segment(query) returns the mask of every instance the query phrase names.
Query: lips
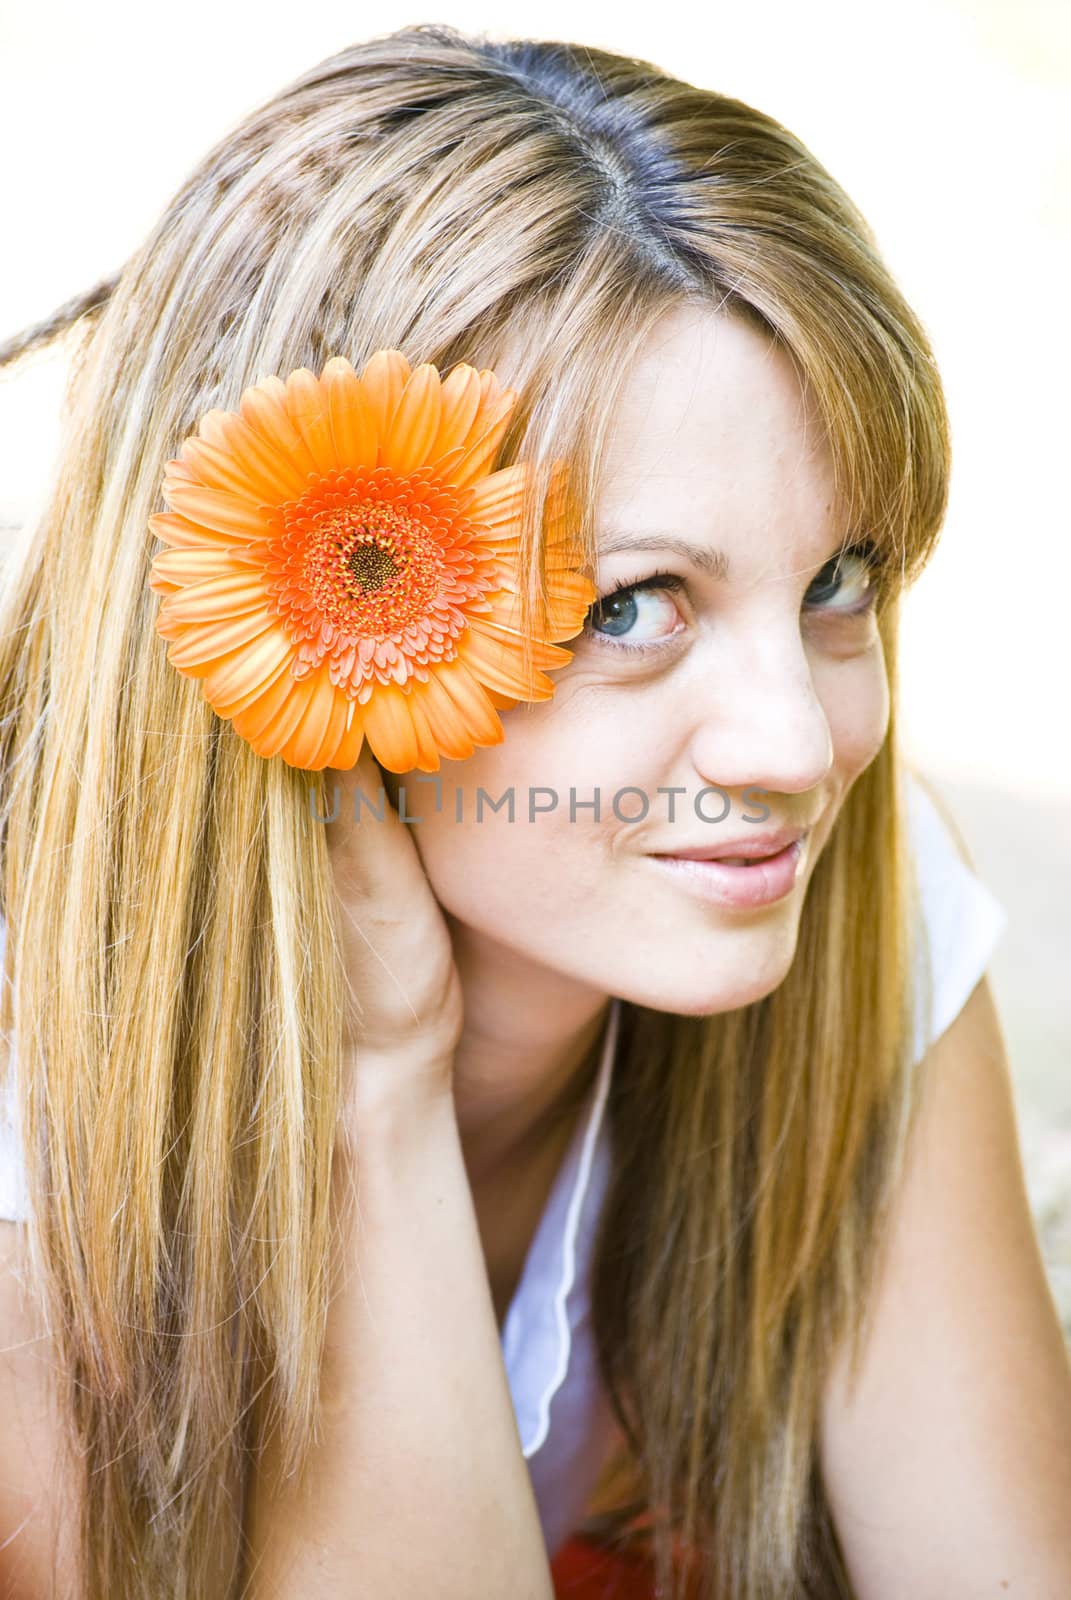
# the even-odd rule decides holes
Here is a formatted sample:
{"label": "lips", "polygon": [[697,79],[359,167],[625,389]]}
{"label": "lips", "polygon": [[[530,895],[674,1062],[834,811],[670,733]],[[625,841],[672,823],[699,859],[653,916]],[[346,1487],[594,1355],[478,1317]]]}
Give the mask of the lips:
{"label": "lips", "polygon": [[787,827],[775,831],[745,836],[713,843],[676,847],[671,851],[650,853],[664,859],[719,861],[727,865],[752,865],[780,854],[789,846],[804,838],[810,830],[802,827]]}
{"label": "lips", "polygon": [[765,910],[790,896],[801,878],[807,837],[801,836],[770,857],[750,857],[745,865],[733,865],[723,857],[716,859],[649,854],[647,858],[654,869],[685,893],[714,906],[748,912]]}

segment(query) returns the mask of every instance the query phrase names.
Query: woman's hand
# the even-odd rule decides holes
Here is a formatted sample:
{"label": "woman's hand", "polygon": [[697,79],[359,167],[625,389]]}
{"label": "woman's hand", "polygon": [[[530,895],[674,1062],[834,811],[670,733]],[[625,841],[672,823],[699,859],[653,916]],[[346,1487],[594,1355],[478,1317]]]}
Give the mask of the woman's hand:
{"label": "woman's hand", "polygon": [[[325,826],[338,908],[348,994],[345,1041],[354,1079],[347,1089],[360,1108],[452,1090],[453,1056],[461,1033],[463,1014],[462,988],[445,919],[428,881],[411,830],[392,805],[380,769],[366,743],[354,768],[344,771],[328,768],[324,774],[328,809],[334,811],[335,784],[339,790],[337,817]],[[355,800],[358,787],[366,797],[355,821]],[[382,822],[378,818],[381,784],[384,788]]]}

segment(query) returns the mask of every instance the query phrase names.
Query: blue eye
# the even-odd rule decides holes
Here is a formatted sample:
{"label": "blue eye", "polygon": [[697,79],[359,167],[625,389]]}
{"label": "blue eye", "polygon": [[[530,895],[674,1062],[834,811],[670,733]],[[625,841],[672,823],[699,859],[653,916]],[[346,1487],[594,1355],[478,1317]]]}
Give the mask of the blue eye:
{"label": "blue eye", "polygon": [[[878,594],[875,572],[878,562],[878,551],[872,543],[866,541],[839,554],[826,563],[811,585],[807,595],[817,588],[817,608],[848,616],[864,615],[875,604]],[[854,588],[863,597],[854,603],[831,606],[826,602],[843,594],[845,588]],[[846,584],[844,574],[846,568],[849,576]],[[851,575],[854,566],[855,571],[854,580]]]}
{"label": "blue eye", "polygon": [[[674,573],[659,571],[637,581],[622,580],[591,606],[583,631],[600,646],[627,652],[633,656],[662,649],[675,638],[680,629],[672,626],[656,638],[634,639],[635,630],[646,614],[650,622],[658,623],[658,598],[688,589],[686,580]],[[804,609],[841,618],[856,618],[869,614],[878,599],[879,585],[875,577],[879,561],[879,549],[868,540],[841,551],[827,562],[809,586]],[[851,603],[851,591],[862,597]],[[850,596],[847,604],[842,602],[846,590]]]}
{"label": "blue eye", "polygon": [[[602,644],[637,654],[643,651],[660,648],[665,639],[624,644],[618,643],[618,638],[634,628],[638,617],[645,611],[654,611],[657,617],[657,606],[646,606],[635,598],[651,591],[677,592],[685,587],[685,581],[678,575],[661,571],[635,583],[623,580],[591,606],[584,629]],[[594,632],[595,627],[605,628],[608,632]]]}

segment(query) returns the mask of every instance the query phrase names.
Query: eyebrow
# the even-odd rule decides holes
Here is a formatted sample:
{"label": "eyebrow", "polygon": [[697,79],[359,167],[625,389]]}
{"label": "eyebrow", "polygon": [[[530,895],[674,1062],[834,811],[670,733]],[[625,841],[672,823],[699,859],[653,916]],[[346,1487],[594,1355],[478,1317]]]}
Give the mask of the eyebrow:
{"label": "eyebrow", "polygon": [[640,535],[610,535],[599,547],[600,557],[625,550],[642,549],[660,550],[672,552],[691,562],[697,569],[720,581],[728,580],[730,569],[729,558],[725,552],[696,544],[672,535],[657,533],[648,533]]}

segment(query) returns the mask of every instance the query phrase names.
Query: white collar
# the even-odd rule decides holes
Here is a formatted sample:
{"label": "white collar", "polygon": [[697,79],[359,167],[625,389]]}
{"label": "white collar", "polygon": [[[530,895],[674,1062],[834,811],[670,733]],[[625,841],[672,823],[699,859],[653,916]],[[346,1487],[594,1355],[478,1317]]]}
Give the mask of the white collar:
{"label": "white collar", "polygon": [[530,1458],[547,1438],[551,1403],[569,1374],[574,1328],[588,1313],[588,1270],[592,1245],[610,1171],[609,1135],[604,1116],[619,1028],[620,1000],[612,997],[600,1066],[525,1259],[521,1277],[502,1327],[502,1348],[525,1458]]}

